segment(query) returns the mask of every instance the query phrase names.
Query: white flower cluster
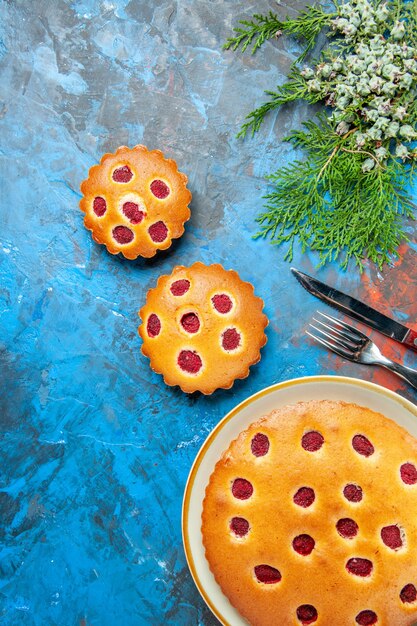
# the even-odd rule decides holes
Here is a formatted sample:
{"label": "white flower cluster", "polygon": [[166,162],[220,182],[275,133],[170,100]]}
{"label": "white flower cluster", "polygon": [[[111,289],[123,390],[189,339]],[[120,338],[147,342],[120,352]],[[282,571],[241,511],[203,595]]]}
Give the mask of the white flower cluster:
{"label": "white flower cluster", "polygon": [[[405,34],[405,26],[403,22],[398,22],[392,27],[388,40],[378,32],[388,16],[387,4],[381,4],[376,7],[367,0],[352,0],[339,6],[339,16],[332,21],[333,29],[343,35],[348,43],[352,43],[352,54],[328,58],[313,69],[307,68],[301,72],[307,83],[308,90],[319,95],[326,100],[326,104],[334,108],[331,118],[338,123],[337,132],[341,135],[347,134],[358,115],[365,123],[366,132],[355,132],[357,148],[371,149],[378,161],[383,161],[389,156],[387,147],[392,139],[397,142],[395,154],[399,158],[406,159],[409,155],[409,151],[402,141],[411,141],[417,138],[416,130],[407,122],[407,105],[402,103],[402,96],[417,86],[417,49],[402,42]],[[375,159],[368,159],[364,164],[364,171],[368,171],[374,167]]]}

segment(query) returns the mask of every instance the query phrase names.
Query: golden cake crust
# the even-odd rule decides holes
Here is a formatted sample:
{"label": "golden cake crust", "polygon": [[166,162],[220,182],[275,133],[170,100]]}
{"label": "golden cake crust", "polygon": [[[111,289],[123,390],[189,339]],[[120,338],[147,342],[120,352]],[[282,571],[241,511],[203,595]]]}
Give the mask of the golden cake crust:
{"label": "golden cake crust", "polygon": [[[205,394],[211,394],[216,388],[230,388],[235,379],[246,378],[249,373],[249,367],[259,361],[261,348],[266,342],[265,328],[269,322],[263,312],[263,301],[254,295],[253,285],[242,280],[234,270],[227,271],[219,264],[208,265],[198,262],[189,267],[176,266],[171,275],[160,277],[155,288],[148,291],[146,303],[139,313],[143,323],[139,328],[139,334],[143,340],[142,353],[150,359],[152,369],[163,376],[167,385],[179,385],[184,392],[200,391]],[[156,323],[156,331],[152,332],[152,323]],[[180,294],[185,285],[186,291]]]}
{"label": "golden cake crust", "polygon": [[[323,400],[301,403],[276,410],[253,424],[236,439],[218,462],[207,486],[202,515],[202,534],[208,562],[216,580],[229,600],[250,623],[257,626],[298,626],[302,624],[346,626],[350,625],[411,626],[417,619],[417,602],[414,597],[417,583],[417,441],[394,422],[380,414],[353,404]],[[254,567],[267,564],[280,572],[281,580],[271,583],[257,581]],[[251,482],[253,493],[244,500],[232,494],[237,477]],[[258,433],[267,437],[270,449],[262,456],[254,456],[252,442]],[[305,487],[314,490],[315,500],[308,506],[301,506],[294,501],[295,494]],[[339,534],[340,520],[352,520],[357,526],[355,536]],[[240,537],[236,533],[235,517],[248,521],[249,530]],[[312,432],[321,434],[323,442],[316,436],[316,450],[303,448]],[[307,536],[314,540],[314,546],[304,542],[305,554],[299,553],[299,538]],[[347,484],[361,488],[362,499],[351,493],[347,500]]]}
{"label": "golden cake crust", "polygon": [[82,198],[80,202],[80,209],[85,213],[84,224],[92,233],[93,238],[97,243],[104,244],[109,252],[113,254],[122,253],[127,259],[134,259],[140,256],[147,258],[154,256],[158,250],[164,250],[170,247],[172,240],[181,236],[184,231],[184,224],[190,217],[189,205],[192,196],[187,187],[187,176],[179,171],[174,160],[165,158],[160,150],[149,151],[144,145],[138,145],[131,149],[125,146],[120,147],[114,154],[108,153],[103,156],[99,164],[90,168],[88,178],[81,183]]}

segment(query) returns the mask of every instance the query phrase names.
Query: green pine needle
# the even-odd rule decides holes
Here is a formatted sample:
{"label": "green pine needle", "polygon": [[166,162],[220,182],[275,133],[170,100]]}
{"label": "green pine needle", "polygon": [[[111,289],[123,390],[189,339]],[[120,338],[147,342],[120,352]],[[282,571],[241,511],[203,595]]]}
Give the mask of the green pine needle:
{"label": "green pine needle", "polygon": [[294,242],[299,239],[303,250],[310,249],[318,252],[321,264],[337,259],[345,269],[352,258],[361,269],[364,258],[368,258],[380,267],[392,259],[401,241],[407,240],[403,224],[403,216],[411,217],[413,206],[405,189],[410,180],[406,169],[393,159],[386,168],[376,168],[366,173],[362,172],[363,154],[356,150],[349,137],[339,137],[322,118],[319,123],[310,121],[305,124],[305,130],[292,133],[288,140],[306,151],[306,160],[293,162],[268,177],[274,185],[274,190],[266,196],[265,212],[257,219],[261,226],[257,237],[270,238],[273,244],[289,243],[285,259],[292,260]]}

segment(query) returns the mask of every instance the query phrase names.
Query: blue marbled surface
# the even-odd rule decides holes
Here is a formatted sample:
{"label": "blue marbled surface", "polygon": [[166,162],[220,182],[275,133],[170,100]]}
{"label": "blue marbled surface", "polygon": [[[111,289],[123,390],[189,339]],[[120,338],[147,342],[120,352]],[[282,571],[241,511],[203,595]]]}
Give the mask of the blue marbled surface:
{"label": "blue marbled surface", "polygon": [[[193,459],[210,430],[234,405],[267,385],[300,376],[332,372],[376,381],[415,401],[417,395],[394,376],[341,361],[306,340],[304,331],[318,303],[296,284],[284,259],[285,249],[252,239],[266,186],[265,177],[292,154],[281,138],[310,114],[304,105],[271,116],[255,139],[243,141],[234,138],[245,115],[264,100],[263,91],[283,81],[295,54],[294,44],[287,40],[268,43],[256,56],[221,51],[236,19],[272,9],[284,15],[303,3],[231,0],[112,0],[102,1],[3,0],[0,5],[1,123],[0,308],[0,624],[7,626],[101,626],[150,624],[213,625],[217,623],[200,598],[187,569],[182,545],[180,519],[183,491]],[[160,274],[170,273],[174,264],[220,262],[254,284],[270,320],[267,345],[248,379],[210,397],[188,396],[163,384],[140,352],[137,311]],[[193,195],[192,216],[183,238],[168,252],[150,261],[129,262],[112,256],[93,242],[78,207],[80,183],[104,152],[139,143],[161,150],[187,174]],[[401,247],[402,259],[380,272],[368,265],[361,277],[354,268],[344,274],[334,265],[315,271],[316,258],[296,250],[294,265],[357,296],[373,300],[381,310],[417,327],[415,225],[409,224],[410,245]],[[416,366],[417,359],[388,342],[387,351]]]}

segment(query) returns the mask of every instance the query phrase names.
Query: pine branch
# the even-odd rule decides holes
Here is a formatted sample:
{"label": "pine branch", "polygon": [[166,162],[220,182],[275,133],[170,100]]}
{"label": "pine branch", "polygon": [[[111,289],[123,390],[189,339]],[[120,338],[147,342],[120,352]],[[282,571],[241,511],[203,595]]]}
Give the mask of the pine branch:
{"label": "pine branch", "polygon": [[290,140],[307,151],[307,161],[297,161],[281,168],[268,178],[274,185],[274,190],[266,196],[265,212],[258,218],[261,228],[257,236],[271,239],[274,244],[289,243],[285,259],[292,260],[294,241],[299,239],[303,251],[308,248],[318,252],[321,264],[338,259],[344,269],[352,258],[359,267],[363,268],[363,258],[368,258],[380,267],[391,259],[401,242],[407,239],[402,222],[403,216],[412,217],[413,205],[405,187],[410,183],[411,170],[404,172],[403,166],[394,160],[384,169],[378,168],[366,173],[362,172],[363,155],[346,147],[350,141],[350,136],[338,137],[336,133],[329,134],[328,130],[313,122],[307,122],[305,131],[298,131],[292,134]]}
{"label": "pine branch", "polygon": [[222,48],[227,49],[231,49],[235,52],[240,46],[243,53],[253,42],[252,55],[267,40],[271,38],[281,31],[282,27],[282,23],[274,13],[270,12],[266,16],[259,14],[255,14],[252,21],[242,20],[239,23],[246,28],[237,27],[234,29],[236,36],[228,39]]}
{"label": "pine branch", "polygon": [[318,36],[323,28],[329,24],[331,19],[337,14],[331,14],[324,12],[320,6],[312,6],[304,10],[294,19],[287,18],[285,21],[280,21],[274,13],[270,12],[267,15],[255,14],[252,20],[242,20],[238,23],[244,27],[236,27],[234,30],[236,35],[228,39],[222,48],[227,49],[231,49],[235,52],[240,46],[243,53],[254,41],[252,49],[252,55],[266,41],[285,32],[303,40],[306,45],[305,49],[296,61],[301,62],[315,46]]}
{"label": "pine branch", "polygon": [[281,86],[277,87],[276,91],[266,91],[265,93],[272,98],[246,116],[246,121],[242,126],[237,136],[239,138],[243,138],[250,131],[252,136],[258,131],[267,114],[271,111],[283,105],[299,100],[304,100],[312,104],[317,102],[322,99],[321,94],[313,93],[308,90],[306,81],[301,74],[298,68],[294,68],[290,73],[288,82]]}

